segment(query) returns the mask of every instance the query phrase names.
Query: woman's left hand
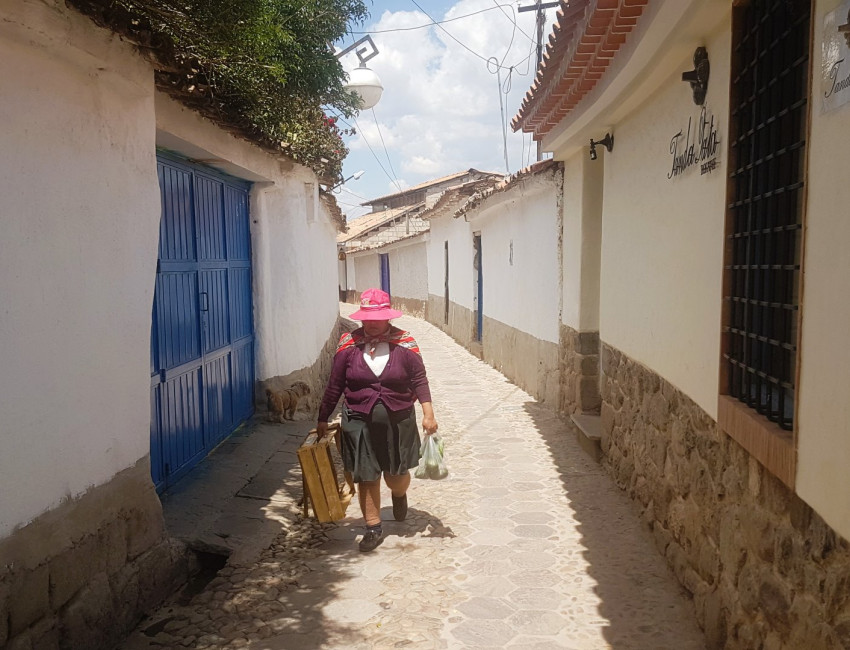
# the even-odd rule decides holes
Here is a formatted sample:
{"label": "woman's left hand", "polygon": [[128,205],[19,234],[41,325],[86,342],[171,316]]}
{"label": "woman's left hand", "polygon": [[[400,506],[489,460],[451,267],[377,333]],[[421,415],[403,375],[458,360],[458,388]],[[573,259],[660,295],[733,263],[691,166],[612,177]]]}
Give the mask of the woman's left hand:
{"label": "woman's left hand", "polygon": [[436,433],[438,426],[436,419],[432,416],[424,416],[422,422],[422,426],[426,433],[430,435]]}
{"label": "woman's left hand", "polygon": [[431,402],[424,402],[421,404],[423,411],[423,415],[422,426],[426,434],[431,435],[437,432],[438,425],[434,415],[433,408]]}

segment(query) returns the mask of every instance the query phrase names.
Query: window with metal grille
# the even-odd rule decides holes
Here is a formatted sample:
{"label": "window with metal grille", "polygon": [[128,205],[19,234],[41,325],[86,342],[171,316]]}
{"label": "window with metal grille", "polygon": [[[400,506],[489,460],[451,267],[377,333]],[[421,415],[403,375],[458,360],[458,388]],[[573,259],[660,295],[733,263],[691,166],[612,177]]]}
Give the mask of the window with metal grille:
{"label": "window with metal grille", "polygon": [[799,285],[809,85],[810,0],[751,0],[738,4],[733,15],[733,46],[730,109],[730,153],[726,239],[724,331],[725,391],[788,431],[793,429],[799,310]]}

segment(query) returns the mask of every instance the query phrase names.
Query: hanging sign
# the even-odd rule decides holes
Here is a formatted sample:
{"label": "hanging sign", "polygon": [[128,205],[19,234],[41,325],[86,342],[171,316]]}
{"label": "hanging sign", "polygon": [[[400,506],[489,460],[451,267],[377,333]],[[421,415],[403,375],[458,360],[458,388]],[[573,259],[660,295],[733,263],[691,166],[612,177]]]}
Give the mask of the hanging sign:
{"label": "hanging sign", "polygon": [[672,157],[672,167],[666,178],[671,179],[681,175],[693,167],[699,167],[701,175],[710,173],[719,167],[718,157],[720,140],[718,129],[714,116],[709,114],[707,108],[703,106],[696,124],[693,124],[693,118],[689,117],[687,129],[681,130],[672,137],[670,141],[669,151]]}
{"label": "hanging sign", "polygon": [[824,19],[822,46],[822,112],[830,111],[850,101],[850,0],[846,0],[837,9],[827,14]]}

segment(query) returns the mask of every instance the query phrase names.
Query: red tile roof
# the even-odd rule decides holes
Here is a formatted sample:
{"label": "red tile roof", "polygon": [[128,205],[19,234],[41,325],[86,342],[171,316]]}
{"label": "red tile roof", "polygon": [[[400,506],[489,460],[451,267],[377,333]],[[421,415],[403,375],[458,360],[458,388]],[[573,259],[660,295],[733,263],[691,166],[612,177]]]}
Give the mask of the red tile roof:
{"label": "red tile roof", "polygon": [[606,72],[612,60],[636,25],[649,0],[560,0],[558,14],[542,60],[531,88],[527,93],[517,114],[512,121],[512,129],[533,133],[535,140],[540,140],[568,115],[597,84]]}

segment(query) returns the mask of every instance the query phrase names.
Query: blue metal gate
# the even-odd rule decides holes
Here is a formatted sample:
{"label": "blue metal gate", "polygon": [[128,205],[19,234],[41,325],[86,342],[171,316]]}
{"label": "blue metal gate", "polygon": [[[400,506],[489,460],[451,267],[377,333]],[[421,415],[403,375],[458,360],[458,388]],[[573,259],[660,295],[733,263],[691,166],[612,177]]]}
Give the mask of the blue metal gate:
{"label": "blue metal gate", "polygon": [[153,481],[160,492],[173,484],[252,413],[254,368],[248,184],[200,167],[159,155],[157,162],[162,204],[159,251],[151,329],[151,468]]}

